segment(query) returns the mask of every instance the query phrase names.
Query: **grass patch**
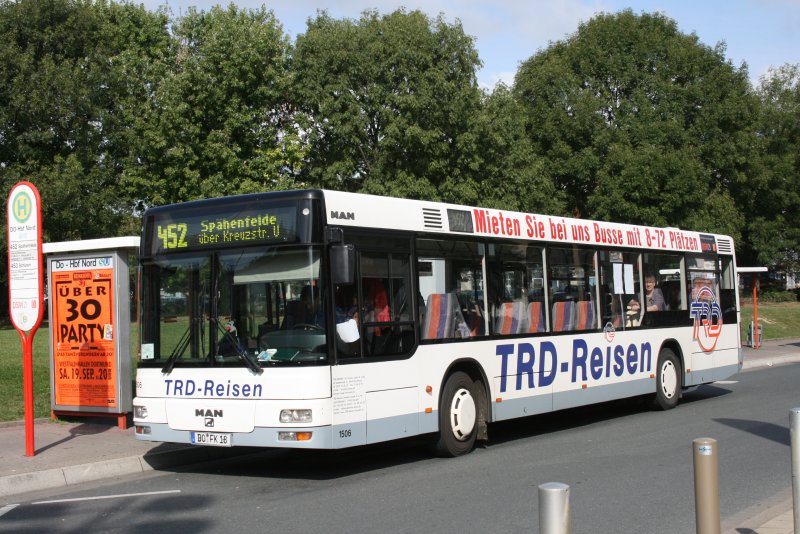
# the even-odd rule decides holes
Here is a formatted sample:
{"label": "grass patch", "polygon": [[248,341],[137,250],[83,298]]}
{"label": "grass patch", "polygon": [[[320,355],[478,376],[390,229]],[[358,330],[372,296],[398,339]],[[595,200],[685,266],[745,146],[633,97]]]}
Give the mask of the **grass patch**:
{"label": "grass patch", "polygon": [[[16,330],[9,328],[1,328],[0,333],[0,421],[24,420],[23,373],[22,341]],[[38,329],[33,342],[34,406],[34,414],[35,418],[49,417],[51,408],[50,389],[50,373],[49,330],[45,325]]]}
{"label": "grass patch", "polygon": [[[1,326],[0,331],[0,422],[9,421],[24,420],[23,373],[22,343],[19,334],[11,326]],[[34,401],[34,418],[40,418],[51,417],[50,353],[49,327],[43,324],[38,330],[34,338],[33,347]],[[132,354],[131,375],[135,376],[135,352],[132,348]]]}
{"label": "grass patch", "polygon": [[[800,302],[767,303],[759,301],[758,312],[759,323],[763,327],[762,340],[789,338],[800,338]],[[742,304],[741,311],[741,326],[742,342],[746,342],[749,323],[753,320],[753,306],[751,302]]]}

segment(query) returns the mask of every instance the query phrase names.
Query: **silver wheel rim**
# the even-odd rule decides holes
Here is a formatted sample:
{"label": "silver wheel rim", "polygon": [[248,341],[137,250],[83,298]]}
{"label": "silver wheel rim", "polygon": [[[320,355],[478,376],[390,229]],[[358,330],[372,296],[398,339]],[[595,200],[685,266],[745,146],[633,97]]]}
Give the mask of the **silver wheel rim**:
{"label": "silver wheel rim", "polygon": [[665,398],[672,399],[675,395],[677,391],[677,370],[674,364],[671,360],[667,360],[662,364],[661,371],[661,390]]}
{"label": "silver wheel rim", "polygon": [[455,438],[460,441],[464,441],[468,439],[475,427],[477,410],[474,398],[468,390],[464,388],[460,388],[455,394],[451,402],[449,414],[452,431]]}

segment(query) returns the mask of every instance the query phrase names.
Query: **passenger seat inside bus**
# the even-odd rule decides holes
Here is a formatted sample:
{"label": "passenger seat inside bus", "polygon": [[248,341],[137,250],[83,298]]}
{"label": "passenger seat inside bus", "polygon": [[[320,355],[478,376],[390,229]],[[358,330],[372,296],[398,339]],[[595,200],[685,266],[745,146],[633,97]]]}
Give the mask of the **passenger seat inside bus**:
{"label": "passenger seat inside bus", "polygon": [[528,323],[528,327],[527,331],[532,333],[545,331],[545,325],[544,306],[542,302],[535,301],[528,304],[526,316]]}
{"label": "passenger seat inside bus", "polygon": [[574,312],[575,307],[573,301],[564,301],[560,302],[555,302],[553,305],[551,318],[554,332],[573,330],[575,321]]}
{"label": "passenger seat inside bus", "polygon": [[483,310],[479,302],[463,294],[459,294],[458,296],[462,314],[465,322],[470,332],[471,337],[481,336],[485,335],[485,326]]}
{"label": "passenger seat inside bus", "polygon": [[496,334],[505,335],[517,334],[525,331],[526,327],[526,306],[524,302],[520,301],[513,301],[511,302],[504,302],[499,305],[495,322],[494,329]]}
{"label": "passenger seat inside bus", "polygon": [[592,301],[580,301],[576,303],[577,314],[575,328],[577,330],[588,330],[596,328],[595,321],[594,305]]}
{"label": "passenger seat inside bus", "polygon": [[422,335],[422,340],[435,339],[443,339],[453,337],[456,325],[456,320],[459,316],[463,322],[459,308],[458,300],[455,293],[429,294],[426,306]]}
{"label": "passenger seat inside bus", "polygon": [[[469,338],[475,335],[470,324],[465,321],[456,292],[437,294],[429,295],[423,325],[422,339],[443,339],[458,338],[462,339]],[[475,329],[480,330],[479,326]]]}

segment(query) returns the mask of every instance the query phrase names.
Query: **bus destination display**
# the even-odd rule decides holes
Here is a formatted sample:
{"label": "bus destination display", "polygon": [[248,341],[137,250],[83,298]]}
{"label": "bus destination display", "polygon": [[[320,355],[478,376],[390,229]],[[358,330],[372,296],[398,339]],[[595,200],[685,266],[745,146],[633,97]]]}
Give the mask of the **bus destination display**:
{"label": "bus destination display", "polygon": [[153,233],[150,237],[150,248],[154,254],[187,251],[200,247],[232,246],[293,241],[296,233],[295,226],[296,209],[291,206],[271,209],[239,211],[227,214],[208,214],[183,216],[179,213],[157,215],[153,222]]}

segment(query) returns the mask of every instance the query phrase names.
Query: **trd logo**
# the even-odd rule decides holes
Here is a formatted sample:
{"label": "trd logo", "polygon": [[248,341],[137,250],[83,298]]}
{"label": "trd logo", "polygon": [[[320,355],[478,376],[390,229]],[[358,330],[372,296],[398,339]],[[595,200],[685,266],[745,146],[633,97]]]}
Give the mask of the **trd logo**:
{"label": "trd logo", "polygon": [[713,352],[721,332],[723,322],[721,308],[716,301],[715,295],[711,289],[703,287],[698,293],[690,306],[690,315],[694,321],[693,337],[698,343],[704,352]]}
{"label": "trd logo", "polygon": [[354,212],[347,212],[331,210],[330,215],[331,219],[346,220],[355,220],[355,216]]}

